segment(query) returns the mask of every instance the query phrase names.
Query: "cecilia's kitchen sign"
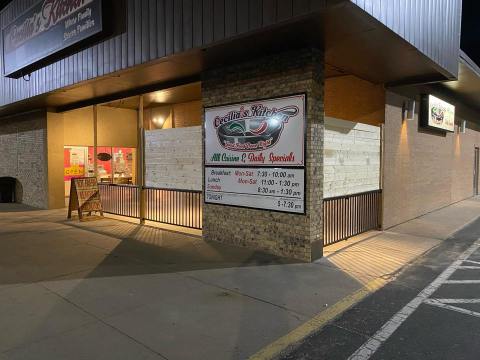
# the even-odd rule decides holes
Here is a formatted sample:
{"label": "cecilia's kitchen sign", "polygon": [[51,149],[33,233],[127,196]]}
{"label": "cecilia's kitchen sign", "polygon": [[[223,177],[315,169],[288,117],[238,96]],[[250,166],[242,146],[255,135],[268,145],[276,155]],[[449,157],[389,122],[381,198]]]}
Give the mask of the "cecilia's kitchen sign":
{"label": "cecilia's kitchen sign", "polygon": [[2,30],[4,66],[4,72],[5,76],[18,77],[25,74],[38,62],[45,61],[51,56],[102,31],[102,0],[42,0],[30,8]]}
{"label": "cecilia's kitchen sign", "polygon": [[250,166],[304,166],[305,101],[305,94],[280,98],[205,109],[205,165]]}
{"label": "cecilia's kitchen sign", "polygon": [[205,202],[210,203],[295,213],[305,213],[304,199],[305,183],[304,179],[305,161],[305,117],[306,95],[302,94],[285,97],[210,108],[205,109]]}
{"label": "cecilia's kitchen sign", "polygon": [[423,95],[422,125],[432,129],[453,132],[455,131],[455,106],[447,102],[432,95]]}

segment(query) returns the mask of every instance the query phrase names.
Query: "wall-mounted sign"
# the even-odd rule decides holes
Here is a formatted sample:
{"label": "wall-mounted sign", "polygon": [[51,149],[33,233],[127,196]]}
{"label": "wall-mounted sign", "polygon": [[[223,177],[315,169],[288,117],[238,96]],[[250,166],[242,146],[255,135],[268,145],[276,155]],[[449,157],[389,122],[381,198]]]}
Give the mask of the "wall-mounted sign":
{"label": "wall-mounted sign", "polygon": [[277,168],[253,168],[205,167],[205,201],[209,203],[223,204],[288,212],[301,213],[305,213],[304,202],[304,169],[298,168],[291,168],[287,169]]}
{"label": "wall-mounted sign", "polygon": [[30,8],[2,30],[4,67],[3,71],[6,76],[18,77],[39,62],[46,61],[49,57],[102,31],[102,0],[42,0]]}
{"label": "wall-mounted sign", "polygon": [[305,146],[306,94],[301,94],[279,98],[208,108],[205,111],[205,202],[210,203],[295,213],[305,214]]}
{"label": "wall-mounted sign", "polygon": [[300,167],[304,166],[305,102],[305,94],[280,98],[209,108],[205,109],[205,165],[244,166],[295,166]]}
{"label": "wall-mounted sign", "polygon": [[426,127],[438,130],[446,131],[450,132],[454,132],[455,128],[455,106],[444,101],[432,95],[425,95],[423,98],[423,106],[422,125]]}

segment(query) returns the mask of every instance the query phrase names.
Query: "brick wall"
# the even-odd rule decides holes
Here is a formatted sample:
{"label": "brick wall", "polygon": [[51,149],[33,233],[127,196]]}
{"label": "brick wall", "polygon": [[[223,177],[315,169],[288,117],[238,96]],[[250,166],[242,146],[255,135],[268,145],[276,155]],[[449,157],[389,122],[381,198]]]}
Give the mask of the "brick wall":
{"label": "brick wall", "polygon": [[357,193],[379,189],[380,181],[380,127],[327,117],[325,118],[324,169],[324,198]]}
{"label": "brick wall", "polygon": [[[452,133],[442,134],[418,128],[418,111],[415,115],[414,120],[402,122],[402,109],[403,101],[407,98],[392,92],[387,92],[386,117],[384,135],[384,177],[383,186],[384,190],[383,223],[384,228],[388,228],[450,204],[472,196],[473,192],[474,147],[480,145],[480,132],[470,127],[465,134]],[[462,117],[457,113],[456,117],[459,121]]]}
{"label": "brick wall", "polygon": [[307,145],[306,180],[306,215],[290,214],[209,204],[204,204],[203,219],[203,235],[206,240],[218,241],[262,250],[277,254],[309,261],[322,256],[322,227],[321,214],[323,170],[323,54],[317,50],[306,49],[268,56],[257,60],[207,71],[203,74],[202,87],[203,105],[206,107],[265,98],[277,97],[300,92],[307,92],[307,126],[306,141]]}
{"label": "brick wall", "polygon": [[12,177],[17,179],[18,183],[18,191],[17,196],[19,201],[27,205],[42,208],[48,208],[47,179],[47,133],[46,112],[42,111],[18,115],[14,117],[0,119],[0,158],[0,177]]}
{"label": "brick wall", "polygon": [[192,190],[202,190],[202,130],[200,126],[191,127],[146,131],[145,136],[145,146],[146,186],[164,188],[172,188]]}

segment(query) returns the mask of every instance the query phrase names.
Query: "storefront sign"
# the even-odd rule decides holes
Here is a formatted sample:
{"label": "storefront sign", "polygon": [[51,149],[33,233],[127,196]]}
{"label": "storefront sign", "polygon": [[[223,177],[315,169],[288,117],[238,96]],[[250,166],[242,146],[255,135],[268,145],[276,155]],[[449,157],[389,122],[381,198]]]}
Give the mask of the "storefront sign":
{"label": "storefront sign", "polygon": [[296,168],[287,169],[277,168],[251,168],[205,167],[205,201],[209,203],[223,204],[288,212],[300,213],[304,213],[304,170]]}
{"label": "storefront sign", "polygon": [[103,209],[101,201],[97,179],[94,177],[87,177],[85,178],[75,178],[71,179],[71,185],[69,205],[68,214],[68,218],[71,218],[72,211],[78,211],[79,219],[82,220],[84,212],[94,212],[98,211],[103,216]]}
{"label": "storefront sign", "polygon": [[6,76],[18,77],[24,70],[60,51],[65,49],[102,31],[102,0],[42,0],[25,12],[2,30],[4,67],[3,71]]}
{"label": "storefront sign", "polygon": [[293,166],[300,167],[304,166],[305,101],[305,94],[286,97],[211,108],[207,108],[205,112],[205,165],[244,166]]}
{"label": "storefront sign", "polygon": [[442,130],[452,132],[454,132],[455,128],[455,106],[444,101],[432,95],[424,96],[424,104],[423,125],[430,128]]}
{"label": "storefront sign", "polygon": [[304,197],[305,187],[305,118],[306,96],[303,94],[205,109],[205,203],[229,205],[302,214],[305,213],[305,201]]}

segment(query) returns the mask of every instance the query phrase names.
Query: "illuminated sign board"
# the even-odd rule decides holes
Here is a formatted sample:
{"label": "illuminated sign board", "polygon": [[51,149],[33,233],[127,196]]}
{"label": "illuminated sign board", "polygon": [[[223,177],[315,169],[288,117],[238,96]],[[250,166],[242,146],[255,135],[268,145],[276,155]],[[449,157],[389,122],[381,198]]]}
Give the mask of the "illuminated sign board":
{"label": "illuminated sign board", "polygon": [[424,95],[422,101],[423,99],[423,105],[422,126],[437,130],[445,131],[450,132],[454,132],[455,128],[455,106],[451,104],[432,95]]}
{"label": "illuminated sign board", "polygon": [[31,7],[2,30],[3,49],[3,72],[5,76],[17,78],[33,70],[39,63],[47,61],[51,56],[102,31],[102,0],[42,0]]}
{"label": "illuminated sign board", "polygon": [[216,107],[205,108],[205,202],[208,203],[305,214],[305,146],[306,94],[300,94],[285,97],[248,102]]}

